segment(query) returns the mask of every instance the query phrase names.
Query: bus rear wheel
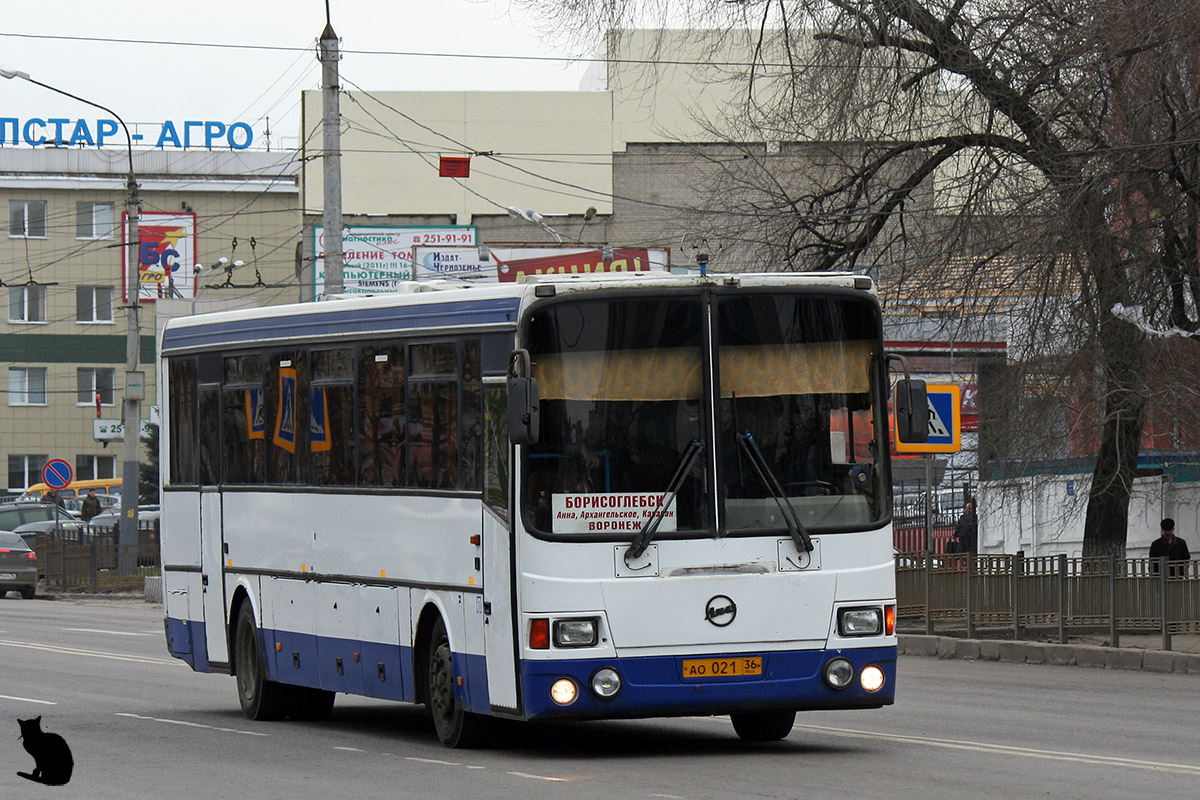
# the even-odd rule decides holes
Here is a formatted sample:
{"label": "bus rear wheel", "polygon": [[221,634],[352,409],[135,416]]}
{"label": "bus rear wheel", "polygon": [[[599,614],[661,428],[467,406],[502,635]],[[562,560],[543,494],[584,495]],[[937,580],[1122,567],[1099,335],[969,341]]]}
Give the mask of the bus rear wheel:
{"label": "bus rear wheel", "polygon": [[757,742],[781,740],[789,736],[795,721],[796,711],[786,711],[748,712],[730,714],[735,732],[742,741]]}
{"label": "bus rear wheel", "polygon": [[239,701],[244,714],[249,719],[259,721],[283,719],[287,711],[288,703],[287,687],[268,679],[265,658],[253,611],[249,602],[244,602],[239,611],[235,639],[235,667]]}
{"label": "bus rear wheel", "polygon": [[439,616],[430,634],[428,651],[427,680],[428,705],[439,740],[449,748],[470,748],[480,744],[484,735],[484,719],[463,709],[456,699],[456,689],[451,650],[444,622]]}

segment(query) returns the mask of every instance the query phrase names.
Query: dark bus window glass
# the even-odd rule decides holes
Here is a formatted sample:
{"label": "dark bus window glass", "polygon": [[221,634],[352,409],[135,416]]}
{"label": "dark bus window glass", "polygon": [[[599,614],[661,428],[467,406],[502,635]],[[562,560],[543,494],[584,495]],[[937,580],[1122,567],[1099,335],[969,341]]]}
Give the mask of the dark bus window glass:
{"label": "dark bus window glass", "polygon": [[461,405],[460,426],[461,438],[459,488],[478,491],[480,484],[482,437],[482,409],[479,341],[474,338],[462,341]]}
{"label": "dark bus window glass", "polygon": [[405,378],[403,347],[378,345],[361,347],[358,360],[359,402],[359,484],[367,486],[402,486],[405,474]]}
{"label": "dark bus window glass", "polygon": [[297,484],[303,474],[306,449],[303,445],[309,415],[308,372],[304,352],[289,351],[272,354],[267,362],[264,411],[267,429],[265,435],[267,455],[267,482],[273,484]]}
{"label": "dark bus window glass", "polygon": [[486,375],[502,375],[506,373],[509,357],[514,347],[514,339],[511,333],[488,334],[481,337],[481,354],[482,373]]}
{"label": "dark bus window glass", "polygon": [[222,396],[222,429],[224,448],[224,483],[245,484],[262,483],[265,458],[265,444],[267,428],[264,410],[263,375],[262,357],[258,355],[226,357],[224,367],[225,378]]}
{"label": "dark bus window glass", "polygon": [[196,361],[191,358],[174,358],[169,361],[170,423],[170,481],[174,484],[197,484],[196,422],[197,406],[196,383]]}
{"label": "dark bus window glass", "polygon": [[484,420],[483,430],[484,444],[484,501],[496,512],[507,520],[509,501],[509,447],[507,423],[507,391],[504,383],[488,383],[483,386]]}
{"label": "dark bus window glass", "polygon": [[354,408],[353,375],[354,353],[349,349],[313,351],[312,356],[313,382],[309,406],[310,414],[307,439],[309,450],[311,484],[340,486],[353,485],[355,481],[354,462]]}
{"label": "dark bus window glass", "polygon": [[455,488],[458,484],[458,426],[457,345],[451,342],[414,345],[410,348],[411,367],[409,377],[409,423],[407,440],[409,471],[407,485],[419,488]]}
{"label": "dark bus window glass", "polygon": [[719,353],[718,456],[726,524],[731,530],[782,529],[785,525],[776,496],[752,465],[750,448],[758,450],[805,525],[815,528],[861,527],[880,519],[884,511],[876,427],[882,419],[878,406],[878,317],[872,302],[854,297],[772,293],[718,299],[716,336]]}
{"label": "dark bus window glass", "polygon": [[[530,314],[527,341],[540,391],[541,442],[527,449],[525,500],[536,528],[548,532],[587,535],[592,532],[632,535],[643,517],[603,519],[599,528],[575,516],[553,514],[554,505],[566,502],[565,494],[642,495],[665,492],[676,467],[693,440],[702,440],[703,344],[704,324],[700,297],[695,295],[651,298],[621,298],[555,302]],[[665,517],[659,531],[698,530],[710,525],[706,496],[706,468],[711,459],[698,457],[679,490],[674,516]],[[629,496],[611,502],[637,502]]]}
{"label": "dark bus window glass", "polygon": [[201,485],[210,486],[219,485],[221,472],[220,395],[218,385],[200,386],[198,394],[198,430],[200,470],[199,481]]}

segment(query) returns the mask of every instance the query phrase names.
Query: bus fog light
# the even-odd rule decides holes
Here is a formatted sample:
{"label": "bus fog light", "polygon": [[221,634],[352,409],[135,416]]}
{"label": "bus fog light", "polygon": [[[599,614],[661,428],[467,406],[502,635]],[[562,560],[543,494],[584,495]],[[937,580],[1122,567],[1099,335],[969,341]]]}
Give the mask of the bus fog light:
{"label": "bus fog light", "polygon": [[550,696],[555,703],[565,706],[574,702],[578,693],[578,689],[574,681],[566,678],[561,678],[553,683],[550,689]]}
{"label": "bus fog light", "polygon": [[860,675],[860,683],[863,689],[869,692],[876,692],[884,685],[885,677],[883,670],[879,667],[875,665],[869,665],[864,667]]}
{"label": "bus fog light", "polygon": [[620,676],[614,669],[606,667],[598,670],[591,678],[590,685],[592,690],[598,697],[606,699],[614,697],[620,690],[622,684]]}
{"label": "bus fog light", "polygon": [[555,646],[560,648],[581,647],[594,647],[598,641],[597,632],[598,627],[596,618],[583,618],[581,619],[561,619],[553,621],[553,638]]}
{"label": "bus fog light", "polygon": [[845,689],[852,682],[854,675],[853,665],[847,660],[839,657],[833,659],[826,664],[823,675],[826,683],[835,690]]}

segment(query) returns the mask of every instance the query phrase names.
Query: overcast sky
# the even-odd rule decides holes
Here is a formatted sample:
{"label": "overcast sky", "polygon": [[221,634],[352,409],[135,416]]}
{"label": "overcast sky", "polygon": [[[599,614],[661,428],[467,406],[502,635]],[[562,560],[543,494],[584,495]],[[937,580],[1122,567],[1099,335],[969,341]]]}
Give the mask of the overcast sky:
{"label": "overcast sky", "polygon": [[[197,120],[251,123],[259,142],[263,117],[269,117],[273,134],[294,146],[298,132],[298,105],[301,89],[320,87],[320,72],[314,45],[325,24],[325,0],[278,2],[215,0],[195,4],[97,3],[92,0],[59,0],[55,2],[6,4],[0,30],[0,64],[26,72],[35,79],[109,107],[128,123]],[[366,55],[355,50],[563,57],[569,54],[539,39],[535,22],[500,0],[331,0],[333,25],[346,52],[340,66],[344,87],[371,90],[576,90],[587,65],[553,61]],[[105,114],[20,80],[0,81],[0,117],[20,119],[64,117],[94,121]],[[244,49],[228,45],[294,48],[287,50]],[[182,42],[226,45],[221,47],[182,46]],[[127,40],[156,41],[164,44],[136,44]],[[121,40],[86,42],[82,38]]]}

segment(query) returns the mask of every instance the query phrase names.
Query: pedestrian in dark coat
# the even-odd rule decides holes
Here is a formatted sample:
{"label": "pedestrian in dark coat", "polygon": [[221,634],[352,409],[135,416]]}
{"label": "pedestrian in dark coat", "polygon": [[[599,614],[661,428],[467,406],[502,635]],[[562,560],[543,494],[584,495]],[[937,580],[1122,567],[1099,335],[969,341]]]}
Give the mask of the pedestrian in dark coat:
{"label": "pedestrian in dark coat", "polygon": [[[1190,560],[1191,556],[1186,541],[1174,534],[1175,524],[1173,518],[1164,518],[1160,524],[1161,534],[1151,545],[1149,551],[1149,557],[1155,560],[1152,566],[1153,573],[1157,574],[1159,570],[1157,559],[1165,557],[1169,562]],[[1170,575],[1181,574],[1180,566],[1173,566],[1170,571]]]}

